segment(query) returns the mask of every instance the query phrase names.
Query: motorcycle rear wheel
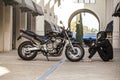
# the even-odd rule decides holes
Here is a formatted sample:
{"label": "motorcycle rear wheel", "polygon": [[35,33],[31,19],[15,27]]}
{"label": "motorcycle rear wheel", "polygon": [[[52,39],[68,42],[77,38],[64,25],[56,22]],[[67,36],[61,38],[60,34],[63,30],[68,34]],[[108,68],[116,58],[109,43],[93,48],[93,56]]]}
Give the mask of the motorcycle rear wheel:
{"label": "motorcycle rear wheel", "polygon": [[73,46],[75,50],[75,52],[73,52],[72,48],[69,46],[67,47],[65,51],[65,56],[66,54],[67,59],[73,62],[77,62],[81,60],[84,56],[85,52],[84,54],[84,50],[83,47],[77,44],[73,44]]}
{"label": "motorcycle rear wheel", "polygon": [[37,52],[35,51],[28,51],[27,48],[29,48],[33,47],[33,44],[29,41],[25,41],[21,43],[18,48],[18,53],[19,57],[23,59],[24,60],[32,60],[37,56]]}

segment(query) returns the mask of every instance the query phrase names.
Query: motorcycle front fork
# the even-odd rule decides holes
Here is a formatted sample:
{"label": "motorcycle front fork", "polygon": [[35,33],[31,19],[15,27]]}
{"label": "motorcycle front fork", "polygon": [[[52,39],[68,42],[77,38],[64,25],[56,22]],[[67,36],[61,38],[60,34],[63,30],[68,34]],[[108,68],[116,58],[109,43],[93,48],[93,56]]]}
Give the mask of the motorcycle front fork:
{"label": "motorcycle front fork", "polygon": [[70,42],[66,44],[69,44],[72,49],[73,53],[75,53],[75,50],[71,41],[67,33],[68,32],[65,32],[67,39],[66,41]]}
{"label": "motorcycle front fork", "polygon": [[71,41],[67,40],[66,39],[65,50],[68,44],[71,48],[74,54],[75,52],[75,50]]}

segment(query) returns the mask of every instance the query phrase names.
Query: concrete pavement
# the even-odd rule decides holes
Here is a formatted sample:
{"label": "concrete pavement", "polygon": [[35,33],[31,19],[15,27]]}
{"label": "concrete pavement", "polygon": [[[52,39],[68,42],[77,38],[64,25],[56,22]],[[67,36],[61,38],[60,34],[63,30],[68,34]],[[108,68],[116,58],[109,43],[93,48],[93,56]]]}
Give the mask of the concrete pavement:
{"label": "concrete pavement", "polygon": [[120,50],[114,50],[114,58],[112,61],[108,62],[103,62],[99,57],[97,53],[93,58],[92,62],[89,62],[85,61],[88,55],[87,48],[85,48],[85,56],[83,60],[79,62],[71,62],[65,59],[64,58],[64,54],[60,57],[52,58],[51,57],[49,62],[48,60],[47,62],[46,57],[42,56],[41,54],[37,56],[34,60],[30,61],[25,61],[20,59],[17,54],[17,51],[12,51],[4,53],[0,53],[0,80],[43,80],[41,79],[46,80],[120,80]]}

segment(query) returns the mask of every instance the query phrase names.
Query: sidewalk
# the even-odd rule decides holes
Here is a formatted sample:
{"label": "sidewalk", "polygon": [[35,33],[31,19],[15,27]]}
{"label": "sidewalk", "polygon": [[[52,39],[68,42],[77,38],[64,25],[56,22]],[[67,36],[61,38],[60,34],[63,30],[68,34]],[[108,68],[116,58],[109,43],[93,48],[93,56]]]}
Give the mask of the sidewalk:
{"label": "sidewalk", "polygon": [[[120,50],[114,50],[114,57],[113,61],[107,62],[103,62],[99,57],[97,53],[93,58],[93,61],[91,62],[87,62],[85,61],[88,54],[87,49],[85,49],[85,55],[84,60],[83,60],[79,62],[71,62],[67,60],[60,62],[60,61],[63,57],[50,58],[51,61],[47,61],[46,57],[42,56],[41,54],[37,56],[34,60],[30,61],[25,61],[20,59],[17,54],[17,51],[13,51],[5,53],[0,53],[0,80],[37,80],[44,79],[44,78],[40,78],[45,74],[46,76],[45,75],[45,80],[120,80]],[[50,72],[50,70],[53,70],[53,71]],[[60,65],[58,64],[59,62],[60,64]],[[49,75],[46,74],[48,74],[49,72]],[[57,64],[59,65],[56,65]],[[53,69],[54,67],[54,70]]]}

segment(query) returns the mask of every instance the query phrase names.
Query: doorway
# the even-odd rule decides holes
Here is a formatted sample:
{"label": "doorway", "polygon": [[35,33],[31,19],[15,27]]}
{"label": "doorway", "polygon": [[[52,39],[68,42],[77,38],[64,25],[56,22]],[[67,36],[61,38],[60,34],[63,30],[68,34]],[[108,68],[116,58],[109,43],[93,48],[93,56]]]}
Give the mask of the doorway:
{"label": "doorway", "polygon": [[[96,36],[99,31],[100,27],[100,21],[98,17],[93,11],[86,9],[80,9],[76,11],[72,13],[72,14],[69,19],[68,24],[68,25],[73,33],[73,38],[76,39],[78,38],[77,33],[80,32],[78,33],[83,34],[81,35],[82,37],[81,40],[82,38],[85,43],[87,39],[88,40],[90,38],[91,38],[95,41],[96,40]],[[80,29],[83,29],[78,31],[77,29],[77,26],[78,24],[82,24],[82,28]]]}

